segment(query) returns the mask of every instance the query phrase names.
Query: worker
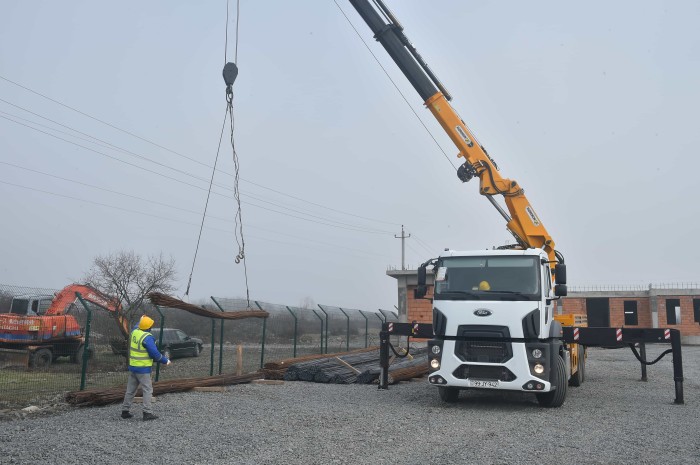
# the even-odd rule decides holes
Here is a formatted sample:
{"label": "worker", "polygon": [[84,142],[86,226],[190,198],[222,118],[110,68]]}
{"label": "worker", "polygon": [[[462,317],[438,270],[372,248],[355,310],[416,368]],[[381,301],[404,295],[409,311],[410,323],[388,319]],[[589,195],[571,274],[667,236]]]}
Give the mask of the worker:
{"label": "worker", "polygon": [[153,389],[151,378],[151,368],[154,362],[170,365],[171,361],[159,352],[153,335],[149,332],[155,321],[144,314],[131,333],[129,341],[129,374],[126,392],[122,406],[121,418],[127,419],[133,417],[130,410],[134,397],[139,386],[141,386],[143,395],[143,421],[153,420],[159,418],[152,413],[151,402]]}
{"label": "worker", "polygon": [[481,291],[490,291],[490,284],[488,283],[489,282],[484,280],[479,283],[478,288]]}

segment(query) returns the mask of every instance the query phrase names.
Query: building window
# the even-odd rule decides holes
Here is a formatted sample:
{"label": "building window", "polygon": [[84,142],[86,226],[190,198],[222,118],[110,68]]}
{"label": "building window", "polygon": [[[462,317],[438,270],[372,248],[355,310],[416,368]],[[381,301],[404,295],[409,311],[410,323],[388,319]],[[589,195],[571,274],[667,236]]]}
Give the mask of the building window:
{"label": "building window", "polygon": [[634,325],[638,325],[637,301],[624,301],[624,324],[627,326]]}
{"label": "building window", "polygon": [[676,325],[681,324],[680,299],[666,299],[666,310],[667,324],[672,325]]}
{"label": "building window", "polygon": [[700,299],[693,299],[694,316],[694,320],[696,323],[700,323]]}

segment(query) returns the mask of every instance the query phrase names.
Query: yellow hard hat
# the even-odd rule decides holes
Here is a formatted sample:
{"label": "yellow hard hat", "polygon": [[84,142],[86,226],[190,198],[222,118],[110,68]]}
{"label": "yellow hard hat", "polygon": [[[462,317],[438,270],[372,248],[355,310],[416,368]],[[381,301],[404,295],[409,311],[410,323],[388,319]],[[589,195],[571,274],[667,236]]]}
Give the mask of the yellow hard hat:
{"label": "yellow hard hat", "polygon": [[483,291],[487,291],[490,290],[490,284],[486,281],[481,281],[479,284],[479,290]]}
{"label": "yellow hard hat", "polygon": [[150,329],[153,325],[154,324],[154,320],[149,317],[145,315],[143,315],[140,319],[139,321],[138,328],[145,331],[146,330]]}

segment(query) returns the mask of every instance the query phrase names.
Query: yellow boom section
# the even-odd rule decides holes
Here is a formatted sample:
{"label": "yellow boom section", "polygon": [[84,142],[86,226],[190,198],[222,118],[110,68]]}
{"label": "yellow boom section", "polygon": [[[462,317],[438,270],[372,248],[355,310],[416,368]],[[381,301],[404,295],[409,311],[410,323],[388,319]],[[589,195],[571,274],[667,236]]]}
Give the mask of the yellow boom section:
{"label": "yellow boom section", "polygon": [[432,113],[460,151],[457,156],[465,158],[466,162],[473,170],[474,175],[480,178],[480,194],[487,196],[502,194],[511,217],[506,226],[521,246],[528,248],[533,247],[541,248],[547,252],[553,269],[555,260],[555,244],[527,199],[523,190],[515,180],[505,178],[500,175],[494,163],[483,148],[477,143],[475,138],[445,97],[442,92],[438,92],[425,101],[425,105]]}

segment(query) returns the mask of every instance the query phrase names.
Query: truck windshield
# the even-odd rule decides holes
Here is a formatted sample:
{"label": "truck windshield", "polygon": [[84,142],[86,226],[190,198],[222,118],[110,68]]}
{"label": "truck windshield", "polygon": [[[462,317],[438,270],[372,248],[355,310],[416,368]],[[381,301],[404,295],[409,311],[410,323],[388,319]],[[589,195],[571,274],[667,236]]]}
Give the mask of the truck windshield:
{"label": "truck windshield", "polygon": [[441,300],[540,300],[540,292],[539,257],[529,256],[508,256],[476,257],[447,257],[440,260],[437,265],[436,270],[434,299]]}

